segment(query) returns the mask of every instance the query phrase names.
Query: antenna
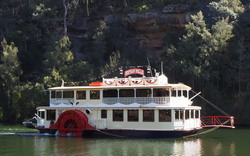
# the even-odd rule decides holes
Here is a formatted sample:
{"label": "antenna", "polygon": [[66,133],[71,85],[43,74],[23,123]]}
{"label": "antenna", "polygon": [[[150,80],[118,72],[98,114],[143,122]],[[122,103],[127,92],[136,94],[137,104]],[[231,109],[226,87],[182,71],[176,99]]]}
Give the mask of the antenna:
{"label": "antenna", "polygon": [[148,65],[147,72],[149,67],[150,75],[152,77],[153,77],[152,74],[152,70],[149,59],[147,56]]}
{"label": "antenna", "polygon": [[163,62],[161,62],[161,75],[163,75]]}

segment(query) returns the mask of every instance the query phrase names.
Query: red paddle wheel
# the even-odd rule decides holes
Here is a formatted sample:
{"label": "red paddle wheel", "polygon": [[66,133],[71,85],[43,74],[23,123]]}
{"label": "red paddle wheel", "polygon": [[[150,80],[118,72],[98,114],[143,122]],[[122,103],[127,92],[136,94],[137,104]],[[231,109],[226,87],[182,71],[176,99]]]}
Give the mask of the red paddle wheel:
{"label": "red paddle wheel", "polygon": [[56,123],[50,127],[50,128],[58,130],[59,134],[62,135],[70,135],[80,137],[82,136],[85,130],[93,130],[94,128],[93,126],[89,125],[87,116],[82,112],[78,110],[70,110],[63,112],[59,117]]}

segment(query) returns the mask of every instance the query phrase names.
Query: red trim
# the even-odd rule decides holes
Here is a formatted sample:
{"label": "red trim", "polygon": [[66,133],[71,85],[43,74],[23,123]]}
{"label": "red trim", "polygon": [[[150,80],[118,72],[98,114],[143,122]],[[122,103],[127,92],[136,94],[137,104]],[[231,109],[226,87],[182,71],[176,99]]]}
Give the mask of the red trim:
{"label": "red trim", "polygon": [[132,83],[137,84],[138,84],[142,83],[142,79],[140,82],[136,82],[132,81]]}
{"label": "red trim", "polygon": [[115,81],[111,83],[106,83],[106,81],[104,81],[105,84],[110,85],[114,84],[115,82]]}
{"label": "red trim", "polygon": [[119,81],[117,82],[120,84],[126,84],[130,81],[128,79],[127,81],[123,83]]}
{"label": "red trim", "polygon": [[235,118],[232,116],[204,116],[200,118],[217,118],[215,117],[220,118]]}
{"label": "red trim", "polygon": [[103,86],[102,82],[91,82],[93,83],[89,84],[89,86]]}
{"label": "red trim", "polygon": [[202,127],[220,127],[231,128],[235,128],[234,125],[234,117],[232,116],[203,116],[205,117],[201,117]]}
{"label": "red trim", "polygon": [[156,82],[157,80],[157,79],[153,82],[149,82],[146,80],[147,83],[152,84]]}

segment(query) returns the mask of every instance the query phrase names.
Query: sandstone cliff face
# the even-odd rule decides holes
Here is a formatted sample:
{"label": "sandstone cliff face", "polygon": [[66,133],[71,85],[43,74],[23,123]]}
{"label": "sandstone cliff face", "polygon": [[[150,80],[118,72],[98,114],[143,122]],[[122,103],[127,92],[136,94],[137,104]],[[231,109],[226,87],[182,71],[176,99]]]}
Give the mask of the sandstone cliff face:
{"label": "sandstone cliff face", "polygon": [[74,21],[70,27],[69,25],[69,32],[73,38],[80,38],[86,40],[93,40],[90,36],[91,31],[91,23],[95,21],[102,20],[108,25],[115,24],[119,24],[123,25],[126,29],[130,31],[135,35],[135,39],[138,43],[141,48],[147,48],[155,50],[153,51],[158,51],[162,49],[162,45],[163,41],[162,40],[168,31],[177,31],[184,28],[185,24],[187,24],[190,20],[190,16],[188,12],[177,12],[163,13],[163,11],[146,11],[148,12],[139,13],[119,14],[105,15],[101,17],[88,17],[86,18],[76,17]]}
{"label": "sandstone cliff face", "polygon": [[146,12],[144,13],[135,13],[126,15],[123,19],[125,24],[127,24],[129,27],[134,29],[136,33],[136,37],[135,37],[141,47],[146,48],[148,47],[153,49],[158,50],[162,49],[162,40],[165,35],[167,31],[174,30],[183,29],[186,23],[190,20],[189,18],[189,14],[184,12],[180,13],[173,13],[165,14],[157,12]]}

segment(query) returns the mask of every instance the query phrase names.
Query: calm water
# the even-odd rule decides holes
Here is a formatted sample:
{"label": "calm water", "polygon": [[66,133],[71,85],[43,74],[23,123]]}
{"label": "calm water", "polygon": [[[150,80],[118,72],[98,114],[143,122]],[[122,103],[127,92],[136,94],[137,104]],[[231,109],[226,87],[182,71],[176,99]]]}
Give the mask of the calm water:
{"label": "calm water", "polygon": [[5,135],[6,131],[2,132],[0,130],[0,156],[17,156],[21,155],[26,156],[32,155],[37,156],[68,156],[66,155],[75,156],[79,155],[90,156],[153,156],[178,155],[189,156],[197,156],[201,155],[214,156],[220,155],[224,156],[233,155],[245,156],[250,155],[250,129],[219,129],[215,131],[204,135],[191,138],[165,139],[90,139],[80,138],[60,137],[38,136],[23,136]]}

